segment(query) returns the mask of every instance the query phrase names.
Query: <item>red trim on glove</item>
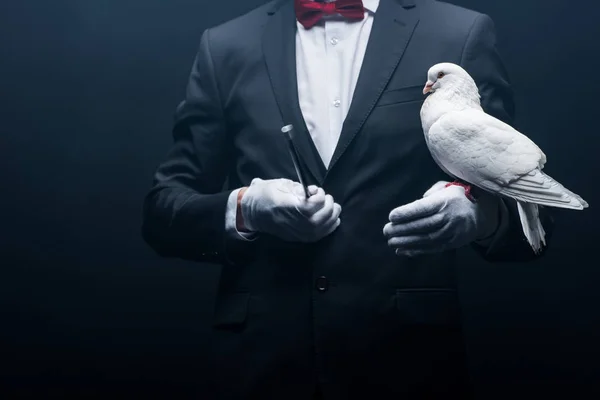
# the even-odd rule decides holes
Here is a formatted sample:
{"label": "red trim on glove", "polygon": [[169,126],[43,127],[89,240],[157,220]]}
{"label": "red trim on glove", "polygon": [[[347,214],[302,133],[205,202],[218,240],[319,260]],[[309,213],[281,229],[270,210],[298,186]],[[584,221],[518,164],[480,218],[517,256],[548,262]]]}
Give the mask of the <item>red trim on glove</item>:
{"label": "red trim on glove", "polygon": [[247,188],[248,187],[244,187],[239,190],[237,198],[236,211],[236,229],[240,232],[249,232],[244,223],[241,207],[241,204],[242,198]]}

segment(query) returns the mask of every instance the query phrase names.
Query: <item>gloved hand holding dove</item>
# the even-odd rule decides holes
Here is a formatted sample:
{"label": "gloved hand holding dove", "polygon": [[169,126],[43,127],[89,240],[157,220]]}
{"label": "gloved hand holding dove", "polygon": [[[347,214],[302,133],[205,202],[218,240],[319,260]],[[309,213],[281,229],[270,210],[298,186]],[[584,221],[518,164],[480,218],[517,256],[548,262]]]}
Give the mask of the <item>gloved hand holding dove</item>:
{"label": "gloved hand holding dove", "polygon": [[[502,196],[516,201],[523,231],[534,252],[539,254],[545,244],[545,233],[539,217],[539,206],[545,206],[581,210],[588,207],[588,203],[542,171],[546,161],[546,156],[535,143],[509,125],[484,112],[481,106],[478,88],[471,76],[460,66],[450,63],[439,63],[430,68],[424,94],[430,93],[421,109],[421,120],[427,146],[434,160],[442,170],[457,181],[455,185],[463,186],[465,194],[470,197],[470,184],[482,189],[487,196]],[[490,222],[483,219],[481,207],[476,200],[469,202],[458,200],[456,188],[438,184],[433,195],[429,193],[422,199],[395,209],[390,214],[390,222],[384,229],[389,244],[399,253],[423,253],[433,251],[417,245],[427,242],[440,251],[452,247],[456,248],[476,239]]]}

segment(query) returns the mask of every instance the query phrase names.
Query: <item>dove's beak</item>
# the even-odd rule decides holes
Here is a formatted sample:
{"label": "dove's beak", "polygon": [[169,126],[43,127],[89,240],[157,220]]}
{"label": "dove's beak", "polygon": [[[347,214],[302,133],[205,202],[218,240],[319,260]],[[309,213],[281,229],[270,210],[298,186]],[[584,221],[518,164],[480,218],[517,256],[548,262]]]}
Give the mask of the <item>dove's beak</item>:
{"label": "dove's beak", "polygon": [[431,81],[427,81],[425,86],[423,90],[423,93],[424,95],[430,93],[432,91],[432,87],[434,84],[435,83]]}

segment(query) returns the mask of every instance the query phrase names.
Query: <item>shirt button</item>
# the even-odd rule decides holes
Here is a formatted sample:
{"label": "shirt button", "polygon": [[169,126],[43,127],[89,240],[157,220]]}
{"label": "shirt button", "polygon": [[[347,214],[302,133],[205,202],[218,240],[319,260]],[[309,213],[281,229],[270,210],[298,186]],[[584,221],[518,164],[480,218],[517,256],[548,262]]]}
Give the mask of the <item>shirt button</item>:
{"label": "shirt button", "polygon": [[338,38],[334,38],[336,37],[330,39],[330,43],[335,46],[339,42]]}
{"label": "shirt button", "polygon": [[322,276],[318,278],[316,282],[316,286],[319,291],[323,292],[328,290],[328,281],[326,277],[324,276]]}
{"label": "shirt button", "polygon": [[333,102],[334,107],[340,107],[341,103],[342,102],[338,99],[335,99]]}

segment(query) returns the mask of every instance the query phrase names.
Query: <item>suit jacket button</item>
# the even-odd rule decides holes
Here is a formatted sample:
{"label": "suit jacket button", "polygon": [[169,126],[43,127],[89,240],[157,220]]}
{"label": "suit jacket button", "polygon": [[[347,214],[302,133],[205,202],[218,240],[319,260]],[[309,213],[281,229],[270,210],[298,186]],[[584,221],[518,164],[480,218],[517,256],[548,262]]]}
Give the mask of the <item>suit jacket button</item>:
{"label": "suit jacket button", "polygon": [[328,290],[328,281],[326,277],[324,276],[322,276],[318,278],[316,282],[316,286],[319,291],[323,292]]}

